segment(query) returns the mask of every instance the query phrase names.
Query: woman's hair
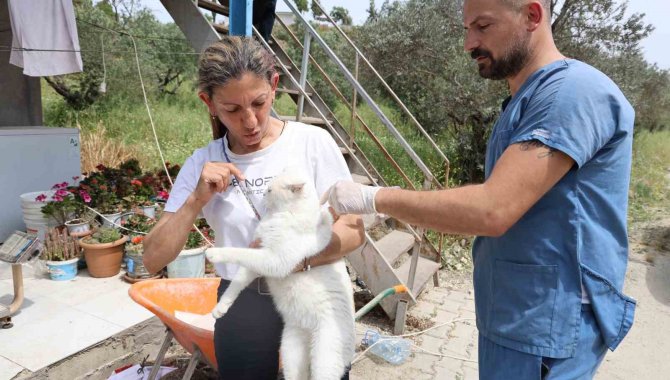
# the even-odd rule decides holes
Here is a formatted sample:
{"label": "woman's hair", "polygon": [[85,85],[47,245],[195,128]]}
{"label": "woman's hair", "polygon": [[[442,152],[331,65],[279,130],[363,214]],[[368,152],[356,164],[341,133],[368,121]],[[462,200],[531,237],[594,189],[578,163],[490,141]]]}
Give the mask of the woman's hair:
{"label": "woman's hair", "polygon": [[[215,88],[226,84],[232,79],[238,79],[247,73],[251,73],[270,82],[275,72],[275,60],[272,54],[263,47],[257,41],[249,37],[227,36],[210,45],[203,53],[200,58],[198,68],[198,82],[199,90],[205,93],[211,98]],[[225,133],[225,127],[218,118],[213,118],[212,123],[214,139],[219,138]]]}

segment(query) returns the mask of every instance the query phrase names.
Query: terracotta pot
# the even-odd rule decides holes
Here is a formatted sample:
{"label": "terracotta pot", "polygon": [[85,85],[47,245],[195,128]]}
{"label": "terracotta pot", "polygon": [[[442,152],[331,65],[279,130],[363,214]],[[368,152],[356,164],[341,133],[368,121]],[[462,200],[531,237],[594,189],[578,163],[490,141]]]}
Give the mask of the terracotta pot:
{"label": "terracotta pot", "polygon": [[94,244],[87,243],[83,241],[79,241],[80,246],[84,249],[84,254],[89,273],[93,277],[112,277],[120,272],[124,249],[124,245],[129,238],[123,235],[122,238],[112,243]]}

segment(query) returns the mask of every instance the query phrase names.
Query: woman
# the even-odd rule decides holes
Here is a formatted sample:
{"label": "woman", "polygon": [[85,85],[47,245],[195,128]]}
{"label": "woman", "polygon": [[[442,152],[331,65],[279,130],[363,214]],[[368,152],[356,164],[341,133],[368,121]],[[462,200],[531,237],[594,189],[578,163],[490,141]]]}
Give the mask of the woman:
{"label": "woman", "polygon": [[[203,54],[199,63],[199,96],[207,106],[213,121],[215,140],[205,147],[197,150],[185,162],[176,180],[162,217],[145,240],[144,264],[151,273],[160,270],[178,255],[196,218],[202,214],[215,232],[217,246],[253,246],[252,236],[264,212],[262,198],[268,183],[286,167],[297,166],[309,173],[320,195],[339,179],[352,179],[340,151],[330,135],[324,130],[300,123],[286,122],[270,117],[279,78],[272,55],[250,38],[228,37],[211,45]],[[226,315],[216,321],[214,334],[218,368],[222,379],[277,379],[282,321],[269,296],[262,288],[262,281],[254,281],[235,302]],[[363,243],[364,234],[362,221],[357,216],[343,215],[334,223],[331,244],[309,262],[313,266],[335,262]],[[215,268],[222,278],[218,291],[219,298],[238,269],[236,265],[222,264]]]}

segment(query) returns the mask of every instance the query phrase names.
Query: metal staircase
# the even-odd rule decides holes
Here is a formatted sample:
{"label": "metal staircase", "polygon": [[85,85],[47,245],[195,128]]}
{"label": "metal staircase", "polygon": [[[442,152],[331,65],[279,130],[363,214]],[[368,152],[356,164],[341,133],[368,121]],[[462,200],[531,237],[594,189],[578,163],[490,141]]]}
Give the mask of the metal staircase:
{"label": "metal staircase", "polygon": [[[448,178],[449,161],[414,117],[344,32],[322,8],[322,13],[336,30],[345,38],[355,55],[355,69],[353,75],[322,38],[290,1],[285,0],[303,31],[304,37],[302,43],[292,29],[277,16],[271,42],[264,44],[276,57],[280,74],[279,92],[287,94],[296,103],[296,114],[278,116],[285,120],[295,120],[327,129],[338,143],[356,182],[365,184],[390,185],[365,155],[380,152],[390,167],[402,178],[405,188],[429,190],[444,187],[368,93],[358,81],[359,65],[363,64],[374,73],[387,92],[386,96],[394,100],[413,124],[417,133],[429,141],[444,170],[444,179]],[[381,305],[390,318],[395,320],[395,333],[402,333],[405,325],[406,310],[414,304],[418,295],[432,278],[435,286],[439,285],[438,271],[440,267],[442,234],[432,232],[433,242],[428,239],[425,231],[392,219],[383,219],[366,216],[364,220],[366,227],[366,244],[347,256],[350,264],[372,293],[377,294],[385,289],[401,283],[406,285],[410,292],[385,298]],[[203,14],[229,15],[228,1],[192,0],[160,0],[198,53],[227,31],[227,24],[213,24]],[[357,111],[358,98],[366,103],[423,175],[422,183],[411,179],[375,133]],[[309,64],[313,67],[350,112],[350,120],[339,120],[308,80]],[[316,43],[335,65],[353,89],[352,100],[348,100],[326,72],[310,53],[311,43]],[[302,51],[301,61],[297,64],[286,51],[291,43]],[[361,134],[357,129],[362,129],[365,138],[373,142],[365,148],[360,144]],[[276,38],[280,27],[285,31],[288,41]],[[370,152],[370,145],[379,151]]]}

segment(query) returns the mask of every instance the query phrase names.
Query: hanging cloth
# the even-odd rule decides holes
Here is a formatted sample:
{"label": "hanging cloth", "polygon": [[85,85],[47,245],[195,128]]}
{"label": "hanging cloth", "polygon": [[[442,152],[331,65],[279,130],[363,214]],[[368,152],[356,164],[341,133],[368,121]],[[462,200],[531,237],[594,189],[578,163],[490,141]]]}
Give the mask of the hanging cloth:
{"label": "hanging cloth", "polygon": [[33,76],[46,76],[59,75],[77,72],[81,72],[83,68],[72,0],[9,0],[8,4],[13,36],[10,63],[23,68],[24,75]]}

